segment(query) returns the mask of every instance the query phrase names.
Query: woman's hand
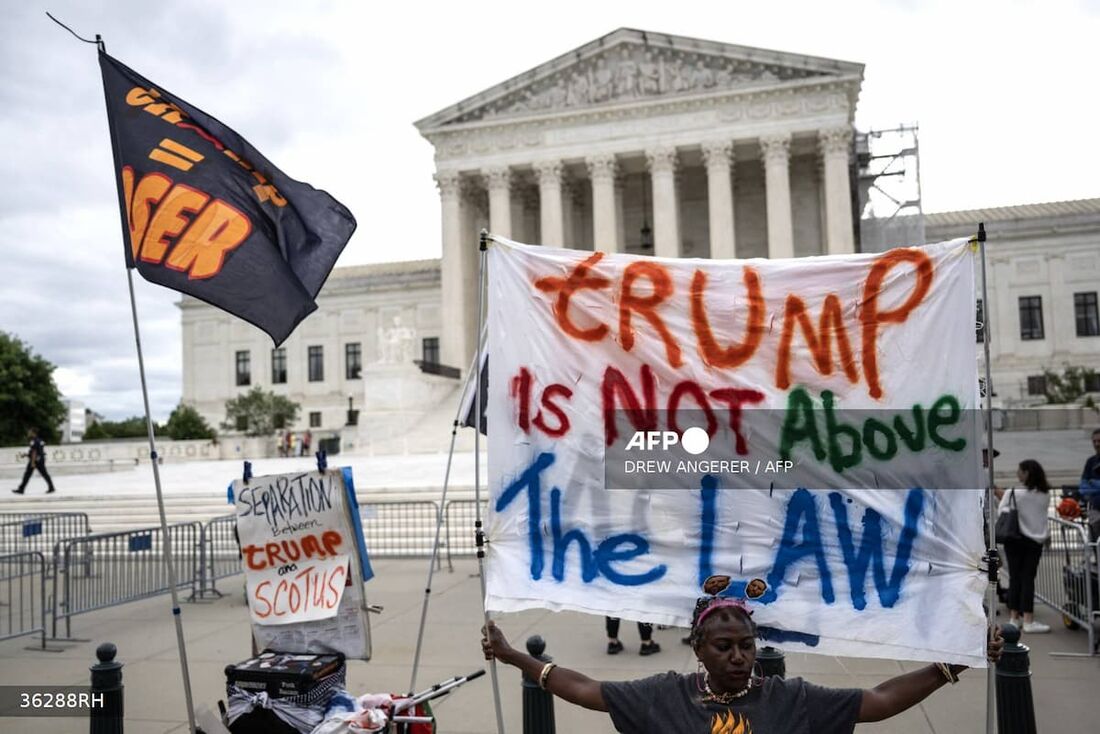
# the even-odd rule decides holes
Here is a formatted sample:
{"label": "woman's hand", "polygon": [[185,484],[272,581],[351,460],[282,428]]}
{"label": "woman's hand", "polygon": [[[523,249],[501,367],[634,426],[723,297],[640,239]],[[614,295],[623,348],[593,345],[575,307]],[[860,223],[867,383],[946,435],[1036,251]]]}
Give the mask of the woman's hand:
{"label": "woman's hand", "polygon": [[482,638],[481,642],[482,650],[486,660],[499,659],[503,662],[512,649],[507,640],[503,634],[493,621],[489,621],[486,626],[482,628]]}
{"label": "woman's hand", "polygon": [[1000,660],[1003,651],[1004,643],[1000,625],[997,625],[990,628],[987,646],[987,657],[990,663],[996,664]]}

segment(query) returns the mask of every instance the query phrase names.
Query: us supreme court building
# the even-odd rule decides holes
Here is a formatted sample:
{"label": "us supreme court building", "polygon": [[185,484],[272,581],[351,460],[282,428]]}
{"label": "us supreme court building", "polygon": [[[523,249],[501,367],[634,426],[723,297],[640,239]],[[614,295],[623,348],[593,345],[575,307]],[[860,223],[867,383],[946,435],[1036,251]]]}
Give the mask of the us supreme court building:
{"label": "us supreme court building", "polygon": [[[857,63],[621,28],[414,123],[435,150],[435,172],[442,214],[441,259],[335,269],[319,298],[319,307],[279,350],[261,332],[191,298],[183,298],[183,398],[215,424],[224,419],[224,401],[257,384],[303,404],[296,428],[341,434],[346,446],[382,451],[445,450],[460,380],[475,353],[477,321],[478,235],[480,228],[518,241],[586,250],[694,258],[797,257],[878,249],[860,240],[859,134],[853,123],[865,67]],[[994,386],[1005,404],[1037,399],[1032,378],[1046,366],[1100,363],[1096,297],[1100,275],[1100,199],[922,216],[926,242],[970,234],[983,219],[998,247],[990,274],[990,317],[994,319]]]}

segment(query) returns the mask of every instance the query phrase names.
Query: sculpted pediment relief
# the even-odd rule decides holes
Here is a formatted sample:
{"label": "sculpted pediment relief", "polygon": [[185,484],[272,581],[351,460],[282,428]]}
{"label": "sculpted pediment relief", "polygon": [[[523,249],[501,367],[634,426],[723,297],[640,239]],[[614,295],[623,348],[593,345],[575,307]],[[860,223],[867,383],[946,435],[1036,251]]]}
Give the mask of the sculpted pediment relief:
{"label": "sculpted pediment relief", "polygon": [[735,90],[770,87],[791,81],[862,74],[862,65],[666,36],[657,37],[622,28],[609,36],[523,74],[417,123],[422,130],[466,123],[584,109],[624,103]]}

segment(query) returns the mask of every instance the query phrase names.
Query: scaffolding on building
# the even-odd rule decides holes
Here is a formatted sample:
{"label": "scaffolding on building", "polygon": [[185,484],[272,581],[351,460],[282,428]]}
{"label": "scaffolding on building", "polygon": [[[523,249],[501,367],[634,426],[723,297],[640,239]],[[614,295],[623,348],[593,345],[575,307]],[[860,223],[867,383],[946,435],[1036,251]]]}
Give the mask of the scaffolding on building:
{"label": "scaffolding on building", "polygon": [[859,214],[860,249],[864,252],[881,252],[893,247],[925,244],[924,220],[921,199],[918,125],[902,125],[896,127],[858,132],[855,139],[856,153],[855,161]]}

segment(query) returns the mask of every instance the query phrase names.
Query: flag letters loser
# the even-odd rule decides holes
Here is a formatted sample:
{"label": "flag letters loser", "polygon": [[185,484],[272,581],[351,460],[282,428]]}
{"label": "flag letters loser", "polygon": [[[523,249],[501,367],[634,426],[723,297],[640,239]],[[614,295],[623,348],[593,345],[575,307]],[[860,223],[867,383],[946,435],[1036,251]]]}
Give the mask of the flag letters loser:
{"label": "flag letters loser", "polygon": [[489,249],[488,350],[492,357],[487,404],[490,503],[488,516],[487,607],[503,613],[532,608],[566,609],[686,627],[702,580],[715,573],[733,577],[728,594],[749,596],[764,641],[781,647],[818,653],[953,662],[984,667],[982,500],[977,422],[963,420],[978,408],[975,341],[973,254],[963,240],[880,253],[773,260],[664,259],[536,247],[497,239]]}
{"label": "flag letters loser", "polygon": [[100,57],[123,224],[127,266],[136,268],[145,279],[199,298],[259,327],[279,345],[316,306],[316,296],[357,225],[350,212],[328,194],[286,176],[238,134],[204,112],[156,86],[102,51]]}

